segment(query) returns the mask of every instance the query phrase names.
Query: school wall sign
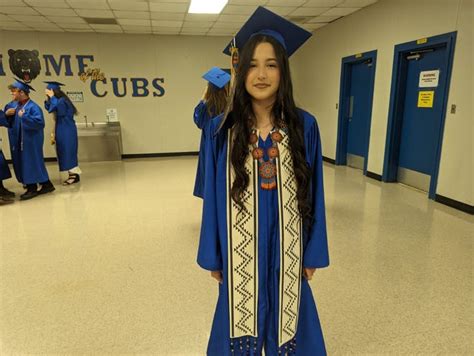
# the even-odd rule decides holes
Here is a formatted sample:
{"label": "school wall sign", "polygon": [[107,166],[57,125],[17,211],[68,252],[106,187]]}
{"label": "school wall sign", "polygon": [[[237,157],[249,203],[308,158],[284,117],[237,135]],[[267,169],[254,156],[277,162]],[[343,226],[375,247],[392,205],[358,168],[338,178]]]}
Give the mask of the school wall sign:
{"label": "school wall sign", "polygon": [[[101,72],[100,68],[92,68],[90,64],[94,62],[94,55],[77,55],[73,56],[69,54],[64,54],[57,56],[50,54],[43,54],[41,58],[38,50],[16,49],[8,49],[9,62],[9,67],[13,75],[29,83],[33,81],[41,73],[44,63],[44,75],[48,77],[53,76],[72,76],[76,75],[84,82],[90,81],[90,90],[93,95],[97,97],[102,98],[112,94],[119,98],[127,96],[138,97],[147,97],[151,95],[154,97],[161,97],[165,95],[164,82],[164,78],[154,78],[150,80],[146,78],[137,77],[127,78],[117,78],[119,77],[106,78],[105,74]],[[6,76],[3,60],[3,55],[0,53],[0,76]],[[77,66],[77,71],[73,72],[72,67],[73,61]]]}

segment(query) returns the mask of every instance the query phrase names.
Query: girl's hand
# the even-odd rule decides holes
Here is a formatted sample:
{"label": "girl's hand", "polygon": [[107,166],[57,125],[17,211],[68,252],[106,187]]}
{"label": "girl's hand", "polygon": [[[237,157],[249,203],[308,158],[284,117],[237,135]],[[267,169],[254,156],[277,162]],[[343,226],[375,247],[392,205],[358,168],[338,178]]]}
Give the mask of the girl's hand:
{"label": "girl's hand", "polygon": [[53,95],[54,97],[54,93],[53,90],[49,89],[45,89],[45,93],[50,99]]}
{"label": "girl's hand", "polygon": [[316,270],[316,268],[303,268],[303,274],[305,279],[310,280],[311,280]]}
{"label": "girl's hand", "polygon": [[220,271],[211,271],[211,276],[215,279],[216,279],[221,285],[223,282],[222,272]]}

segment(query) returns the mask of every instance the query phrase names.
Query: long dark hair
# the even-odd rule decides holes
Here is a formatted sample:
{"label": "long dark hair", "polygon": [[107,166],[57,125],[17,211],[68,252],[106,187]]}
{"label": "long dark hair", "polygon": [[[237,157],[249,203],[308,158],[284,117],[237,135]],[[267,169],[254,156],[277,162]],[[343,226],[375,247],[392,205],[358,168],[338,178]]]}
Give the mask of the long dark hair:
{"label": "long dark hair", "polygon": [[62,97],[63,99],[64,97],[65,101],[69,103],[73,110],[74,115],[76,115],[78,114],[78,110],[77,109],[69,98],[66,93],[64,93],[61,89],[57,88],[55,89],[53,89],[54,96],[58,98],[58,99]]}
{"label": "long dark hair", "polygon": [[249,139],[252,127],[257,123],[252,107],[252,99],[245,87],[245,80],[257,45],[264,42],[270,43],[274,49],[280,73],[280,82],[275,101],[272,108],[273,123],[278,129],[286,125],[288,132],[290,149],[292,157],[297,186],[297,197],[299,211],[307,228],[312,222],[311,217],[310,190],[311,172],[305,157],[304,132],[303,121],[299,115],[294,100],[288,57],[285,50],[280,43],[270,36],[264,35],[254,35],[241,50],[239,63],[235,80],[235,92],[231,105],[231,113],[224,119],[233,121],[233,140],[231,154],[231,163],[235,172],[235,178],[232,185],[231,192],[232,199],[243,209],[245,208],[242,201],[243,192],[249,185],[249,177],[245,169],[245,163],[248,156]]}
{"label": "long dark hair", "polygon": [[219,88],[211,83],[209,82],[207,86],[206,92],[204,96],[204,100],[206,101],[207,106],[207,110],[210,117],[216,116],[222,113],[225,109],[227,104],[228,94],[228,85],[224,86],[223,88]]}

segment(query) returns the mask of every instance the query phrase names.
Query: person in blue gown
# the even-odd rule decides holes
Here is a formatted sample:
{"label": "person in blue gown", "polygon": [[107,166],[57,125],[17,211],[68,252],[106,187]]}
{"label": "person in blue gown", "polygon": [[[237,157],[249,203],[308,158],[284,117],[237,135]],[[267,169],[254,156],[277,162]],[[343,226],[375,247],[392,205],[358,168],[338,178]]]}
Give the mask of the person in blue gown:
{"label": "person in blue gown", "polygon": [[60,172],[68,172],[68,177],[63,183],[63,185],[71,185],[79,182],[81,171],[78,165],[78,137],[76,124],[73,116],[77,114],[77,110],[67,95],[59,88],[65,84],[54,81],[47,81],[47,86],[45,92],[48,98],[44,104],[46,110],[50,113],[54,113],[55,128],[52,143],[56,145],[56,149]]}
{"label": "person in blue gown", "polygon": [[[10,191],[6,189],[3,183],[4,180],[11,178],[11,173],[9,168],[2,150],[2,141],[0,137],[0,200],[11,200],[15,195],[15,193]],[[7,123],[5,113],[0,109],[0,126],[2,122],[6,127]]]}
{"label": "person in blue gown", "polygon": [[9,86],[13,100],[5,106],[4,112],[6,117],[6,121],[0,121],[0,125],[8,127],[8,131],[11,155],[15,175],[18,181],[26,187],[26,192],[20,196],[20,200],[27,200],[43,194],[49,193],[55,190],[54,186],[49,179],[48,173],[45,166],[43,153],[44,133],[45,122],[42,110],[29,96],[30,90],[35,90],[28,84],[18,79],[14,83]]}
{"label": "person in blue gown", "polygon": [[193,194],[194,196],[202,198],[204,189],[205,177],[205,171],[204,156],[205,150],[204,145],[206,140],[205,137],[206,127],[212,118],[222,113],[226,107],[228,91],[228,84],[231,78],[228,72],[217,67],[214,67],[203,75],[203,78],[208,81],[205,92],[202,99],[195,108],[193,117],[196,125],[201,131],[201,136],[197,170]]}
{"label": "person in blue gown", "polygon": [[321,142],[317,122],[311,114],[296,107],[293,97],[288,57],[308,38],[310,34],[260,6],[235,37],[234,44],[240,51],[231,110],[213,119],[206,133],[206,184],[204,190],[203,215],[197,260],[198,264],[219,282],[219,294],[206,355],[262,355],[263,349],[266,356],[287,355],[310,356],[326,355],[325,345],[314,299],[308,282],[317,269],[329,266],[325,214]]}

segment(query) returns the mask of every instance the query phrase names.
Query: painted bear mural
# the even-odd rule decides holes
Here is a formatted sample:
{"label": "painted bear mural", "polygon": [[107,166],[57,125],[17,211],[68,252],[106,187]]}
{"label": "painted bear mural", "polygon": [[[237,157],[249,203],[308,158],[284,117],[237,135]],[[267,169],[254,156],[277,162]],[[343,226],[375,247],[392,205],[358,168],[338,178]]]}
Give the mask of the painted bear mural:
{"label": "painted bear mural", "polygon": [[36,50],[17,50],[9,49],[8,53],[9,55],[9,65],[11,70],[14,75],[28,83],[34,79],[40,74],[41,68],[41,64],[39,58],[39,52]]}

